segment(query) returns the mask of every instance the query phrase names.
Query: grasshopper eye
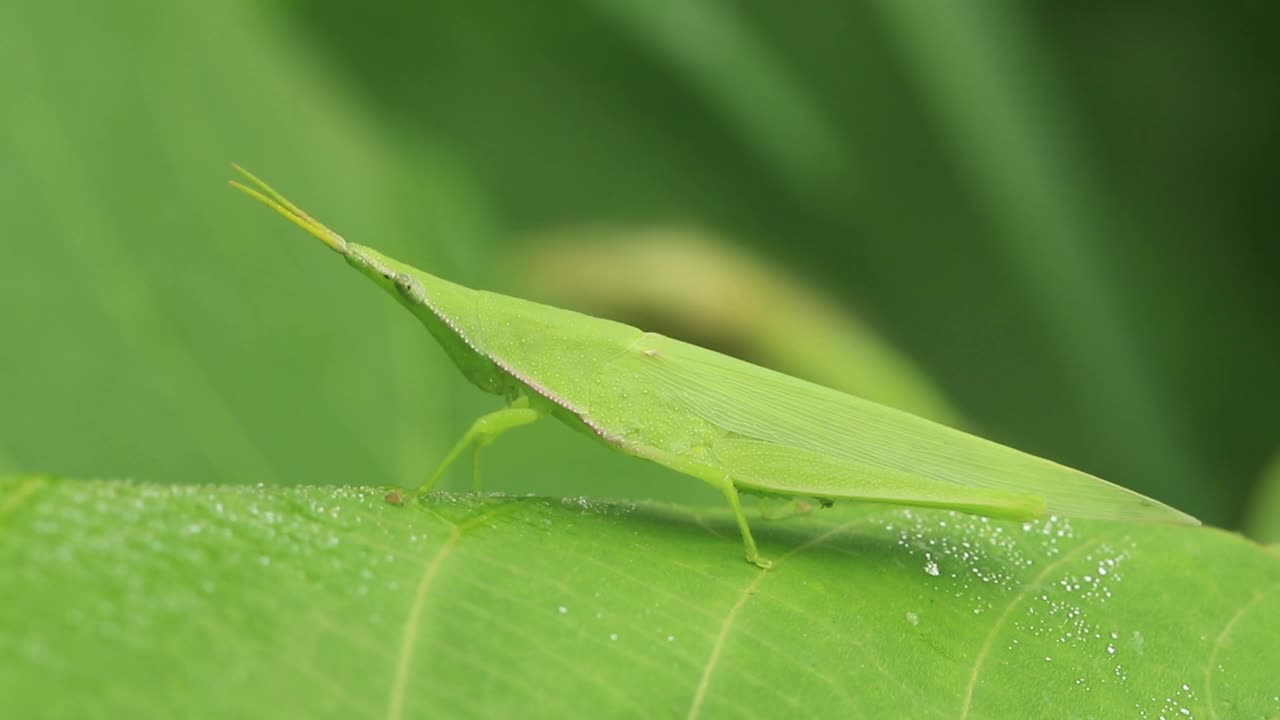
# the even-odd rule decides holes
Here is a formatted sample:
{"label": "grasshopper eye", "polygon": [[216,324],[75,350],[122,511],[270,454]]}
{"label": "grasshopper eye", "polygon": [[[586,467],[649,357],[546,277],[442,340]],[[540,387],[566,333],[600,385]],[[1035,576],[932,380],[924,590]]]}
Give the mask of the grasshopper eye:
{"label": "grasshopper eye", "polygon": [[392,278],[397,290],[407,297],[414,300],[420,300],[426,295],[421,285],[409,275],[404,273],[398,273]]}

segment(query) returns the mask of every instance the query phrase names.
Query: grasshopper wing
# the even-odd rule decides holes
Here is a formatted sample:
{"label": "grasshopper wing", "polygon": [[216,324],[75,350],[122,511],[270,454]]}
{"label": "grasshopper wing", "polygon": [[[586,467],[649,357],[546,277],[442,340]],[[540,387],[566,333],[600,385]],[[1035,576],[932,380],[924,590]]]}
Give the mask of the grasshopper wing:
{"label": "grasshopper wing", "polygon": [[1026,517],[1045,512],[1073,517],[1198,525],[1198,520],[1145,496],[1077,470],[918,417],[660,335],[646,334],[605,368],[606,374],[632,377],[645,388],[654,407],[701,421],[702,436],[695,446],[677,450],[724,470],[740,488],[759,492],[827,498],[843,498],[946,507],[995,516]]}

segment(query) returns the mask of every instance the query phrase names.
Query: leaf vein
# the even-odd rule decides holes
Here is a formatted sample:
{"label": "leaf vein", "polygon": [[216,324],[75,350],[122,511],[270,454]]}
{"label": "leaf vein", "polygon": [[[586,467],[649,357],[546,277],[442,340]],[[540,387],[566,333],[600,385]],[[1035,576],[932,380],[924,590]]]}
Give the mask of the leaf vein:
{"label": "leaf vein", "polygon": [[419,632],[419,625],[428,594],[438,573],[444,562],[452,552],[462,535],[462,528],[455,525],[452,529],[448,538],[432,559],[426,565],[416,589],[414,598],[405,622],[389,698],[387,716],[388,720],[400,720],[403,716],[404,705],[408,682],[408,677]]}
{"label": "leaf vein", "polygon": [[1015,607],[1019,605],[1055,571],[1084,552],[1100,544],[1102,540],[1091,540],[1081,544],[1055,561],[1048,564],[1030,581],[1022,589],[1009,603],[993,625],[986,638],[975,660],[965,692],[960,720],[967,720],[971,709],[973,697],[980,674],[995,640],[1012,614]]}
{"label": "leaf vein", "polygon": [[1280,585],[1274,585],[1268,589],[1259,591],[1248,601],[1242,605],[1225,624],[1214,640],[1212,648],[1205,667],[1205,692],[1209,715],[1212,720],[1218,720],[1218,716],[1214,702],[1213,688],[1214,680],[1213,668],[1217,663],[1217,657],[1225,639],[1232,631],[1239,620],[1256,606],[1263,598]]}
{"label": "leaf vein", "polygon": [[0,501],[0,520],[2,520],[13,512],[32,495],[47,484],[47,480],[42,477],[28,477],[19,482],[15,490]]}
{"label": "leaf vein", "polygon": [[707,695],[711,679],[718,665],[728,636],[747,601],[766,576],[778,572],[780,566],[789,558],[809,548],[821,544],[859,521],[850,521],[813,538],[806,542],[793,548],[778,559],[771,570],[758,572],[742,590],[737,600],[725,616],[707,662],[705,665],[687,715],[688,720],[695,720],[699,717]]}
{"label": "leaf vein", "polygon": [[450,555],[465,532],[478,526],[490,519],[520,505],[511,503],[484,513],[460,523],[450,521],[420,502],[419,507],[450,525],[450,534],[441,548],[425,566],[415,592],[414,598],[405,622],[388,702],[387,720],[402,720],[409,674],[418,637],[421,618],[429,592],[444,562]]}

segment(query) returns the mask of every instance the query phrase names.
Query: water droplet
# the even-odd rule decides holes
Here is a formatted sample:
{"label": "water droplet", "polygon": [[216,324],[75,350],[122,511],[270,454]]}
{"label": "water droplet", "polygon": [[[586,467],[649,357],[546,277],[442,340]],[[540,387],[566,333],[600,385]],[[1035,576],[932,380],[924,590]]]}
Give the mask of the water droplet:
{"label": "water droplet", "polygon": [[568,610],[569,609],[565,606],[559,606],[558,611],[561,614],[567,614]]}
{"label": "water droplet", "polygon": [[917,626],[919,622],[919,617],[916,613],[912,612],[906,612],[905,616],[908,622],[913,626]]}
{"label": "water droplet", "polygon": [[924,572],[932,576],[936,577],[940,575],[940,570],[936,562],[931,559],[924,565]]}
{"label": "water droplet", "polygon": [[610,636],[610,640],[612,641],[616,641],[619,637],[617,633],[611,633]]}

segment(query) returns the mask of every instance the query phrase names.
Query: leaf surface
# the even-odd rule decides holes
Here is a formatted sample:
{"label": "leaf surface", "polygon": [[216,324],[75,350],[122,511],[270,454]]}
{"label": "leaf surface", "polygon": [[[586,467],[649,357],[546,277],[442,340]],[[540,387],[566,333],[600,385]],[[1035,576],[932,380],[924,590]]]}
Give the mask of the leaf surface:
{"label": "leaf surface", "polygon": [[18,716],[243,717],[356,717],[605,716],[929,718],[1126,717],[1262,718],[1279,713],[1280,559],[1237,536],[1210,529],[1054,520],[1018,524],[938,512],[849,505],[781,522],[755,521],[763,548],[779,565],[764,573],[742,563],[737,536],[727,515],[675,506],[599,504],[575,499],[440,494],[394,505],[381,487],[161,486],[108,481],[81,482],[28,476],[0,481],[0,656],[0,695]]}

